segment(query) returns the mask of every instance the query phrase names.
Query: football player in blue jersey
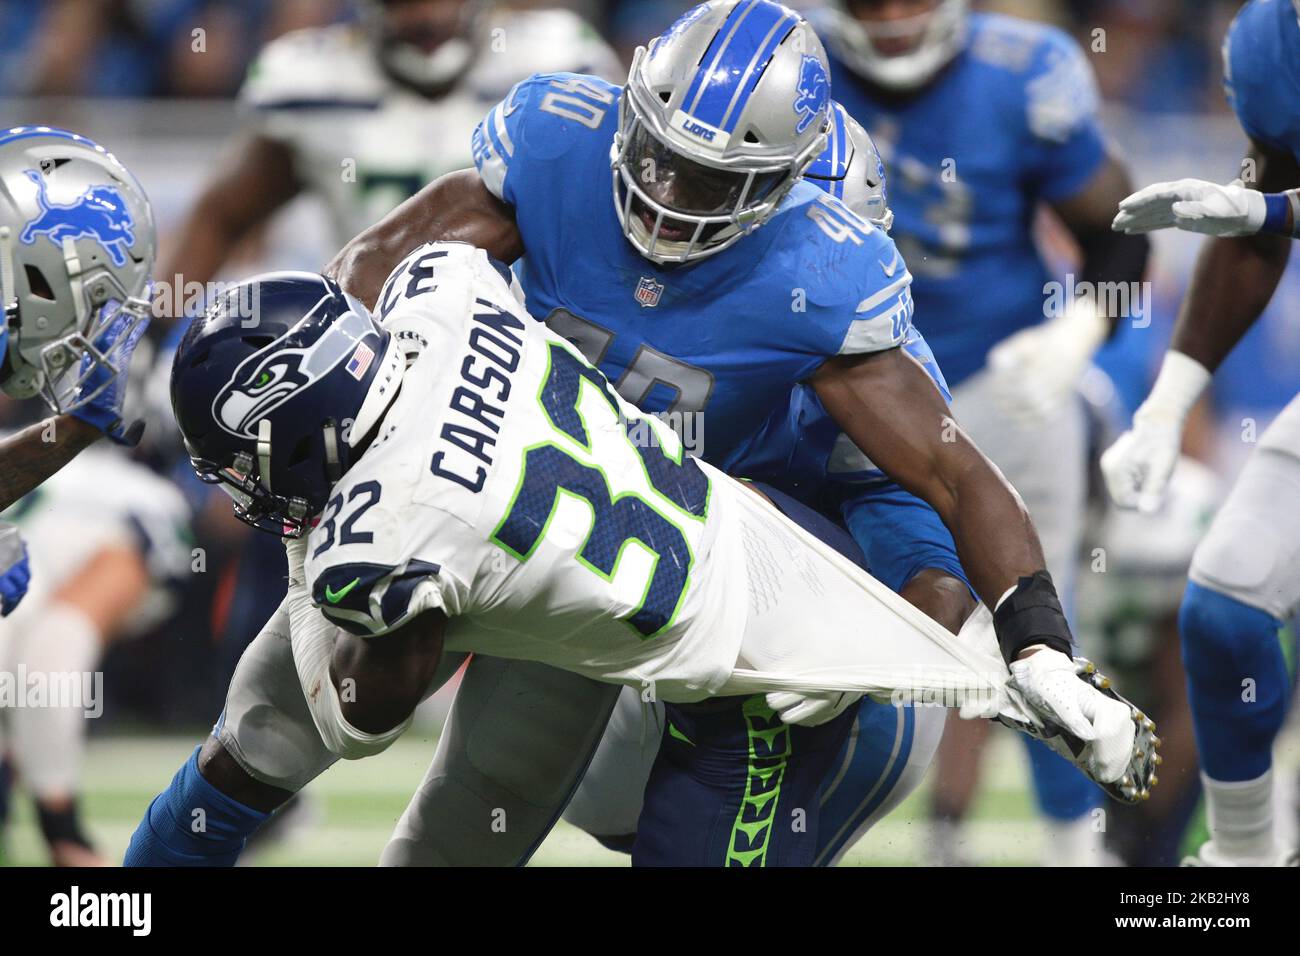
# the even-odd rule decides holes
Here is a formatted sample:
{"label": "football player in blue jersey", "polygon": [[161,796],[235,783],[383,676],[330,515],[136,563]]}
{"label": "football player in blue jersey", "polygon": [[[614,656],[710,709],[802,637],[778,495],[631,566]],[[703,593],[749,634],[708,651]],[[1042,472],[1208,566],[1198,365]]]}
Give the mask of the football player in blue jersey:
{"label": "football player in blue jersey", "polygon": [[[1223,46],[1225,86],[1230,104],[1251,141],[1240,179],[1226,186],[1190,179],[1152,185],[1123,200],[1114,228],[1137,234],[1170,226],[1215,237],[1203,247],[1169,347],[1151,392],[1134,415],[1132,426],[1101,458],[1111,496],[1120,506],[1154,511],[1160,504],[1176,461],[1187,416],[1221,362],[1260,315],[1274,293],[1300,230],[1300,57],[1300,1],[1253,0],[1234,19]],[[1292,688],[1282,644],[1283,627],[1300,605],[1300,524],[1293,503],[1300,480],[1300,399],[1292,399],[1263,435],[1194,555],[1179,621],[1211,837],[1192,862],[1208,865],[1269,865],[1296,859],[1275,842],[1272,747],[1284,719]]]}
{"label": "football player in blue jersey", "polygon": [[[827,40],[834,97],[871,132],[890,172],[894,241],[910,269],[917,320],[952,389],[955,417],[1022,496],[1043,542],[1046,564],[1069,611],[1083,518],[1086,466],[1084,415],[1074,389],[1095,352],[1129,304],[1145,267],[1147,242],[1108,230],[1115,203],[1131,189],[1126,170],[1108,149],[1096,116],[1097,92],[1086,54],[1064,33],[1048,26],[999,15],[969,12],[967,0],[840,0],[813,22]],[[1051,832],[1045,845],[1053,863],[1100,862],[1101,835],[1090,819],[1097,792],[1041,747],[1029,745],[1036,789]],[[952,844],[974,788],[982,726],[955,725],[939,751],[940,781],[933,810]],[[1080,247],[1082,263],[1070,282],[1053,282],[1033,240],[1034,217],[1043,205],[1051,209]]]}
{"label": "football player in blue jersey", "polygon": [[[873,468],[861,473],[829,469],[830,460],[851,460],[839,430],[826,415],[808,385],[797,387],[788,407],[773,416],[725,465],[729,471],[763,482],[821,510],[837,524],[845,523],[839,503],[851,496],[855,506],[854,538],[871,573],[895,591],[902,591],[921,574],[943,573],[945,584],[964,581],[950,535],[934,511]],[[896,707],[866,699],[858,706],[854,731],[836,758],[820,796],[814,864],[833,866],[868,829],[910,795],[928,770],[943,731],[947,711],[940,708]],[[599,747],[563,817],[609,847],[630,850],[635,841],[645,784],[660,748],[659,738],[664,722],[663,706],[643,703],[634,692],[624,689]],[[891,223],[883,163],[868,134],[838,103],[832,103],[830,131],[825,149],[805,173],[805,180],[821,187],[874,226],[888,233]],[[928,371],[947,401],[947,386],[923,339],[913,331],[903,346]],[[401,831],[389,848],[389,859],[408,857],[411,835]],[[794,707],[809,705],[794,695],[775,703],[791,707],[782,716],[798,718]]]}
{"label": "football player in blue jersey", "polygon": [[[820,42],[802,17],[768,0],[726,0],[697,6],[637,55],[626,88],[572,73],[539,75],[516,86],[482,123],[474,139],[477,168],[442,177],[348,246],[331,268],[362,300],[374,301],[399,252],[433,238],[471,241],[502,261],[517,261],[530,312],[577,342],[627,397],[647,410],[693,417],[696,454],[727,461],[801,381],[808,381],[829,416],[874,463],[935,508],[951,530],[973,586],[992,610],[1000,645],[1013,667],[1055,682],[1073,674],[1069,630],[1029,518],[1015,493],[954,423],[934,382],[902,346],[911,337],[910,273],[887,235],[799,177],[823,149],[830,121],[827,65]],[[541,666],[474,658],[424,789],[429,860],[526,859],[543,833],[563,806],[605,725],[614,695]],[[148,814],[128,860],[234,858],[242,833],[333,761],[321,742],[293,727],[271,728],[263,718],[293,721],[303,707],[280,623],[273,621],[244,656],[217,731]],[[746,750],[734,747],[752,729],[737,715],[702,723],[698,754],[718,753],[728,779],[718,787],[682,769],[678,804],[700,819],[719,817],[747,786]],[[833,694],[765,702],[793,719],[826,728],[803,753],[787,754],[789,792],[815,791],[849,729],[852,700]],[[908,583],[927,612],[956,630],[970,604],[962,582],[932,569]],[[710,840],[674,839],[657,825],[638,832],[640,862],[722,862]],[[812,862],[811,842],[771,826],[760,827],[764,848],[738,851],[771,862]],[[223,826],[198,840],[178,829],[177,810],[200,806]],[[493,807],[520,800],[507,829],[484,840]],[[675,808],[646,809],[646,817],[657,824]],[[512,755],[510,761],[469,759],[489,752]]]}
{"label": "football player in blue jersey", "polygon": [[[152,212],[138,182],[109,152],[82,136],[50,127],[15,127],[0,134],[0,300],[5,314],[0,329],[0,389],[17,399],[42,396],[56,416],[0,440],[0,511],[8,508],[104,434],[123,445],[137,443],[144,425],[122,421],[126,365],[149,320],[147,289],[154,251]],[[0,614],[9,614],[26,592],[30,574],[25,547],[13,525],[0,521]]]}

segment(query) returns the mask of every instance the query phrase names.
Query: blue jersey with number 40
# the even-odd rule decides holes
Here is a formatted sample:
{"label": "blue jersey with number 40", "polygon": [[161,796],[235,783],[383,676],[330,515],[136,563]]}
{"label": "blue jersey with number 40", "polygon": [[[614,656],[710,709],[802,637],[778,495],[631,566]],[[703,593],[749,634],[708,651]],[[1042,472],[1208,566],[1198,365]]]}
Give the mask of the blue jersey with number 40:
{"label": "blue jersey with number 40", "polygon": [[768,223],[727,249],[688,265],[661,266],[640,255],[623,235],[613,203],[611,157],[621,89],[593,76],[545,73],[521,82],[479,125],[473,143],[475,162],[488,189],[513,208],[526,253],[518,269],[530,313],[576,343],[629,401],[649,412],[695,413],[696,434],[686,436],[689,449],[719,465],[777,409],[785,406],[793,388],[832,356],[892,348],[905,341],[911,326],[910,275],[890,238],[813,185],[797,184]]}

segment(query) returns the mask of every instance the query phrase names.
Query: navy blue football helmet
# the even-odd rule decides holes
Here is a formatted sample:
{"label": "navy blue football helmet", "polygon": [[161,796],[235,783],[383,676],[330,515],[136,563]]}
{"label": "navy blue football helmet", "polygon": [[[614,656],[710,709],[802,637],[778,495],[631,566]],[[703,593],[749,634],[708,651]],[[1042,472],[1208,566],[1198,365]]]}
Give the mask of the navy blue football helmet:
{"label": "navy blue football helmet", "polygon": [[170,386],[173,409],[197,475],[203,482],[220,485],[235,501],[235,515],[253,527],[286,537],[299,537],[326,505],[331,489],[358,456],[397,391],[405,364],[400,348],[363,305],[328,278],[309,273],[279,272],[255,276],[230,289],[188,327],[174,357]]}

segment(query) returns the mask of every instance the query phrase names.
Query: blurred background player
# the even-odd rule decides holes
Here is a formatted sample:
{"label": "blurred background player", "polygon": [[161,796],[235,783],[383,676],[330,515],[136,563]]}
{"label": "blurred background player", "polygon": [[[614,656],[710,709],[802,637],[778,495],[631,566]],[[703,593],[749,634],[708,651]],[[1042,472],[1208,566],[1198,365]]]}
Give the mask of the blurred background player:
{"label": "blurred background player", "polygon": [[1109,802],[1104,827],[1108,860],[1130,866],[1176,866],[1201,833],[1197,763],[1177,628],[1178,609],[1195,546],[1207,529],[1220,500],[1220,481],[1209,466],[1185,454],[1177,466],[1166,507],[1152,514],[1117,508],[1108,497],[1096,459],[1122,430],[1128,414],[1110,375],[1095,367],[1088,372],[1080,389],[1088,410],[1090,474],[1086,528],[1082,542],[1078,596],[1079,638],[1106,670],[1127,687],[1141,688],[1142,700],[1158,718],[1162,745],[1161,785],[1146,802],[1131,808]]}
{"label": "blurred background player", "polygon": [[[1172,227],[1216,237],[1204,245],[1167,354],[1152,390],[1135,414],[1132,426],[1101,459],[1112,496],[1123,507],[1152,510],[1159,504],[1178,454],[1185,420],[1221,362],[1261,314],[1277,288],[1300,226],[1300,4],[1281,0],[1254,0],[1234,19],[1223,46],[1226,95],[1251,143],[1238,180],[1225,187],[1197,179],[1155,184],[1123,200],[1114,228],[1131,234]],[[1273,744],[1283,724],[1292,690],[1284,642],[1293,637],[1283,629],[1300,604],[1300,532],[1293,503],[1300,488],[1300,399],[1293,399],[1263,434],[1217,517],[1196,550],[1179,620],[1211,835],[1192,862],[1215,866],[1295,864],[1294,847],[1281,845],[1275,834]]]}
{"label": "blurred background player", "polygon": [[470,164],[470,137],[481,116],[519,80],[535,72],[574,71],[620,79],[623,71],[615,55],[585,21],[566,9],[504,10],[487,0],[363,0],[358,20],[293,31],[269,43],[252,63],[239,97],[248,117],[173,237],[166,243],[158,274],[203,284],[213,279],[239,246],[300,192],[323,198],[333,232],[331,247],[337,248],[441,174]]}
{"label": "blurred background player", "polygon": [[[1107,304],[1081,292],[1096,282],[1135,283],[1142,278],[1148,247],[1140,238],[1115,236],[1108,228],[1115,204],[1129,191],[1128,173],[1106,144],[1097,117],[1097,94],[1090,64],[1076,42],[1057,29],[1005,16],[969,12],[967,0],[846,0],[818,21],[831,55],[832,88],[849,113],[872,133],[890,173],[893,234],[913,276],[917,321],[952,389],[955,416],[1019,491],[1042,534],[1047,563],[1068,611],[1072,608],[1074,565],[1082,530],[1086,474],[1084,413],[1074,390],[1090,360],[1121,316],[1107,313]],[[1100,861],[1101,835],[1089,813],[1100,795],[1043,748],[1028,746],[1040,805],[1048,821],[1049,860],[1075,865]],[[973,794],[984,726],[953,722],[940,748],[934,806],[937,847],[960,846],[957,829]],[[1078,245],[1077,281],[1053,298],[1031,226],[1041,205],[1050,208]]]}
{"label": "blurred background player", "polygon": [[[178,488],[114,447],[93,447],[4,514],[18,526],[29,545],[34,579],[25,601],[17,611],[0,622],[0,671],[44,675],[48,682],[70,680],[83,689],[81,698],[53,706],[0,708],[0,788],[17,780],[36,802],[40,827],[54,865],[96,865],[104,862],[94,850],[79,817],[77,800],[87,722],[103,713],[102,684],[88,683],[107,647],[164,619],[173,608],[169,584],[191,569],[188,508]],[[0,794],[0,809],[8,806],[9,794]]]}

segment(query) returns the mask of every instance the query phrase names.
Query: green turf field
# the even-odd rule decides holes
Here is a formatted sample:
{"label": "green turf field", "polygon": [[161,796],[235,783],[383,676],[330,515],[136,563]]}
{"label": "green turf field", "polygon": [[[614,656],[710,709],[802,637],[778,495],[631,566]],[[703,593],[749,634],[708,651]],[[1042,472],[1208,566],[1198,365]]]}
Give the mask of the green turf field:
{"label": "green turf field", "polygon": [[[252,865],[374,865],[393,826],[424,773],[434,748],[435,737],[412,730],[385,753],[364,761],[341,762],[312,785],[311,823],[285,842],[246,862]],[[187,737],[126,737],[92,740],[88,745],[84,814],[90,833],[100,848],[112,861],[118,861],[149,800],[165,785],[202,735],[201,731]],[[970,859],[988,865],[1037,864],[1043,834],[1032,814],[1025,763],[1017,741],[1009,733],[996,735],[983,775],[985,783],[974,814],[965,851]],[[925,861],[924,787],[849,852],[845,865],[917,865]],[[627,857],[606,850],[580,831],[561,822],[534,857],[533,866],[627,866]],[[7,834],[5,862],[11,865],[44,865],[43,847],[27,799],[15,793],[15,819]],[[1298,748],[1293,734],[1283,762],[1294,769]]]}
{"label": "green turf field", "polygon": [[[426,769],[435,740],[410,732],[383,755],[363,761],[342,762],[313,784],[312,824],[287,841],[249,862],[268,865],[374,865],[393,826]],[[199,735],[191,738],[122,738],[91,741],[88,753],[84,814],[93,838],[111,859],[119,859],[150,798],[164,786],[191,749]],[[970,835],[969,854],[982,862],[1011,864],[1035,862],[1042,834],[1033,820],[1021,755],[1009,735],[997,743],[985,775],[990,785],[983,791]],[[897,865],[918,863],[926,833],[922,801],[916,795],[851,851],[847,863]],[[627,857],[606,850],[580,831],[561,822],[533,859],[534,865],[626,865]],[[43,848],[27,802],[19,796],[15,823],[8,836],[7,863],[19,865],[43,864]]]}

